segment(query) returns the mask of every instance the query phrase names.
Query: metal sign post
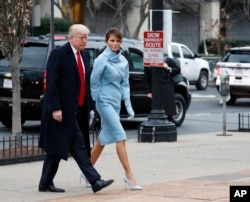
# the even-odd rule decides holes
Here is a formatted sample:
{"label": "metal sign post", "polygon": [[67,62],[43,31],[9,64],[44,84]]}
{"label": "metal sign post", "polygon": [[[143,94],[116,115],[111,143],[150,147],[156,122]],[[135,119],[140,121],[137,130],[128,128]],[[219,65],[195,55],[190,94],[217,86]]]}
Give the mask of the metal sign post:
{"label": "metal sign post", "polygon": [[145,68],[151,68],[152,72],[151,84],[152,90],[152,109],[148,117],[148,120],[141,123],[138,128],[138,142],[152,142],[177,141],[177,134],[176,127],[173,123],[168,121],[164,108],[164,95],[168,92],[164,92],[163,79],[163,68],[161,68],[163,65],[163,55],[164,50],[163,31],[163,0],[152,0],[152,12],[152,21],[152,32],[145,32],[144,39],[144,62]]}
{"label": "metal sign post", "polygon": [[51,0],[51,8],[50,23],[50,36],[51,44],[51,48],[54,49],[54,34],[55,30],[54,25],[54,0]]}

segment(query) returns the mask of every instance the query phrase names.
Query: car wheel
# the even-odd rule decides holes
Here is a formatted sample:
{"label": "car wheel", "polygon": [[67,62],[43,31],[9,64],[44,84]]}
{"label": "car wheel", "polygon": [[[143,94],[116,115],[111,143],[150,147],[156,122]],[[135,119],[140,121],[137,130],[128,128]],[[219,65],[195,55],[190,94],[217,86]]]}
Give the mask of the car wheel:
{"label": "car wheel", "polygon": [[208,84],[208,73],[205,71],[201,71],[199,78],[196,84],[196,88],[199,90],[205,90],[207,88]]}
{"label": "car wheel", "polygon": [[10,119],[6,118],[2,119],[4,120],[1,120],[2,123],[5,127],[10,128],[12,127],[12,121]]}
{"label": "car wheel", "polygon": [[232,97],[227,101],[228,106],[229,105],[234,105],[236,101],[236,98]]}
{"label": "car wheel", "polygon": [[[6,127],[8,128],[12,128],[12,117],[8,116],[5,117],[5,118],[1,120],[2,124]],[[22,126],[25,122],[25,120],[22,119],[21,124]]]}
{"label": "car wheel", "polygon": [[176,112],[177,114],[172,117],[172,122],[178,127],[182,124],[185,118],[186,112],[186,104],[185,100],[181,94],[177,93],[175,94],[175,98]]}

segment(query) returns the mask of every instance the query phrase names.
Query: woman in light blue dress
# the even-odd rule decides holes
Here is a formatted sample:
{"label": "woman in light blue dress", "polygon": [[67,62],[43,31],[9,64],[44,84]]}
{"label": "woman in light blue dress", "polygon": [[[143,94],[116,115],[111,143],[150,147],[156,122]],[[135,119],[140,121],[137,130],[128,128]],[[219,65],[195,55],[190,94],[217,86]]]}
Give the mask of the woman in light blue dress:
{"label": "woman in light blue dress", "polygon": [[134,112],[131,105],[130,98],[129,75],[129,67],[126,58],[121,54],[120,47],[122,40],[122,34],[117,28],[111,28],[106,32],[105,41],[107,46],[103,52],[96,58],[91,76],[91,95],[96,104],[96,108],[101,118],[101,130],[98,139],[91,152],[91,161],[94,166],[103,149],[106,144],[116,143],[116,150],[120,161],[125,171],[124,179],[130,190],[140,190],[143,188],[137,185],[136,181],[129,163],[126,148],[126,134],[120,122],[120,117],[121,101],[124,100],[127,111],[130,118],[134,117]]}

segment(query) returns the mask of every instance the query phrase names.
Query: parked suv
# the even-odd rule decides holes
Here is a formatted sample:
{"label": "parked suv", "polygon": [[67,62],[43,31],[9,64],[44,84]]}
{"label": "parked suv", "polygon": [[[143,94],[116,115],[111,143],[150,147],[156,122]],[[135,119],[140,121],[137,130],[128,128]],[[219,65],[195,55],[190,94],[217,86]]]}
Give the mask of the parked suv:
{"label": "parked suv", "polygon": [[231,48],[228,53],[222,60],[223,61],[218,62],[216,66],[217,75],[216,84],[217,90],[219,91],[219,87],[221,83],[222,77],[229,76],[230,97],[227,102],[229,104],[234,104],[238,98],[250,98],[250,46],[245,46],[247,47],[239,47]]}
{"label": "parked suv", "polygon": [[[43,90],[43,78],[44,68],[46,64],[46,59],[48,55],[48,40],[42,40],[35,38],[28,38],[24,44],[23,52],[20,64],[20,74],[21,96],[21,108],[22,124],[27,120],[40,120],[40,101]],[[12,123],[12,78],[9,67],[9,61],[3,56],[0,60],[0,119],[3,124],[8,127],[11,127]]]}
{"label": "parked suv", "polygon": [[[45,37],[42,39],[30,39],[26,42],[20,66],[21,78],[21,107],[22,124],[27,120],[40,120],[40,107],[43,93],[44,77],[44,72],[47,59],[51,49],[49,45],[49,37]],[[139,40],[128,39],[124,38],[122,45],[123,54],[129,62],[130,75],[129,79],[130,83],[131,101],[136,117],[147,117],[151,110],[151,99],[146,97],[147,92],[144,82],[143,50],[143,45]],[[5,59],[0,59],[0,119],[3,124],[8,127],[11,127],[12,120],[11,116],[12,112],[12,95],[11,76],[9,72],[8,61]],[[175,94],[177,114],[173,120],[176,126],[180,126],[185,118],[186,111],[190,105],[191,97],[189,90],[188,82],[183,76],[183,80],[175,84]],[[104,37],[94,36],[88,36],[87,50],[89,50],[91,66],[93,66],[94,59],[102,52],[105,47]],[[66,42],[65,38],[60,40],[55,40],[55,47],[61,46]],[[127,113],[123,103],[122,102],[121,117],[126,117]]]}

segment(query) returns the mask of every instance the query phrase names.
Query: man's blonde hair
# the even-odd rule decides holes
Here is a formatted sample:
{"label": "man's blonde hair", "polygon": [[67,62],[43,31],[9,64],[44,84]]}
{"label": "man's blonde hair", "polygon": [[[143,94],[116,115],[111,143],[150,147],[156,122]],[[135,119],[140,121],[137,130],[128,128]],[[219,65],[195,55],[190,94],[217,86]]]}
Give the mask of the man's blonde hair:
{"label": "man's blonde hair", "polygon": [[81,34],[89,34],[90,31],[89,30],[85,25],[81,24],[75,24],[71,25],[69,29],[69,33],[68,36],[71,37],[75,35],[80,33]]}

